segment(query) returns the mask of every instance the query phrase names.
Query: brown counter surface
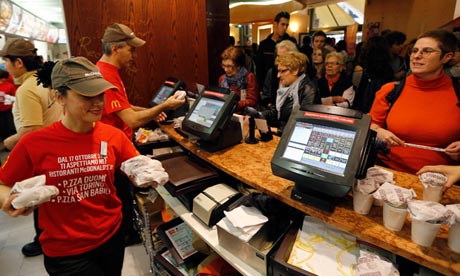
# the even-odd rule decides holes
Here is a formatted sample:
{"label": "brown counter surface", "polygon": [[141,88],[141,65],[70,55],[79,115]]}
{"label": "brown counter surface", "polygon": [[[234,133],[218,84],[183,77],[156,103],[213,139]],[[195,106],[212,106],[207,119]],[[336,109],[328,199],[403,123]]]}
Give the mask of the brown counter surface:
{"label": "brown counter surface", "polygon": [[[451,251],[447,244],[448,230],[447,226],[442,226],[440,231],[432,246],[428,248],[420,246],[411,241],[410,217],[408,217],[402,230],[396,233],[384,228],[382,218],[382,207],[373,206],[369,215],[361,215],[353,212],[352,200],[351,196],[345,197],[336,207],[332,214],[312,207],[290,198],[291,190],[294,185],[292,181],[278,177],[272,174],[270,162],[280,138],[275,136],[271,142],[260,142],[254,145],[243,143],[217,152],[211,153],[201,149],[176,132],[171,125],[163,125],[162,129],[172,138],[192,153],[228,174],[260,191],[272,196],[309,215],[316,217],[333,226],[350,233],[363,240],[446,275],[460,275],[460,254]],[[401,172],[393,171],[396,184],[403,187],[414,189],[420,199],[422,196],[422,189],[421,184],[417,176]],[[441,203],[446,204],[460,203],[460,187],[455,186],[445,193]]]}

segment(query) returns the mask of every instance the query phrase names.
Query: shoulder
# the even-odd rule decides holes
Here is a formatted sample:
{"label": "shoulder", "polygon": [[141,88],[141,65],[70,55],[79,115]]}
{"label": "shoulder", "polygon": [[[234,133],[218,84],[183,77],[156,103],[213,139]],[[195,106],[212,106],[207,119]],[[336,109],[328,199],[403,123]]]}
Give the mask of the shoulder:
{"label": "shoulder", "polygon": [[106,137],[112,137],[121,138],[126,137],[126,134],[120,129],[113,126],[99,121],[99,122],[96,123],[95,128],[95,132],[99,134],[97,135],[102,135]]}
{"label": "shoulder", "polygon": [[27,133],[19,140],[22,141],[28,144],[36,143],[41,144],[43,140],[44,141],[50,141],[50,137],[56,137],[56,134],[60,132],[61,131],[63,127],[60,121],[56,121],[56,122],[42,128]]}

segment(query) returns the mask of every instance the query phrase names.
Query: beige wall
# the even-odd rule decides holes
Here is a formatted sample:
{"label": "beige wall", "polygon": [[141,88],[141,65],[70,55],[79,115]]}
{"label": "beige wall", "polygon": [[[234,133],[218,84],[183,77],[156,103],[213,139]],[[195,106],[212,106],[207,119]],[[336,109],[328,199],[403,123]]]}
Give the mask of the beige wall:
{"label": "beige wall", "polygon": [[380,31],[385,29],[398,30],[404,32],[409,40],[416,37],[423,32],[437,28],[452,20],[454,15],[456,0],[372,0],[367,0],[364,15],[365,21],[363,27],[363,37],[366,37],[367,27],[370,22],[380,22]]}

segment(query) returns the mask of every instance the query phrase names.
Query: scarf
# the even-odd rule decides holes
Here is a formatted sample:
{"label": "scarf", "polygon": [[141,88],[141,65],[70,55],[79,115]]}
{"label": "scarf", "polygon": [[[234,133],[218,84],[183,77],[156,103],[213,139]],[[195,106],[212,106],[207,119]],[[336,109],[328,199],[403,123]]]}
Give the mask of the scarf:
{"label": "scarf", "polygon": [[329,90],[330,92],[332,89],[332,88],[337,81],[338,81],[340,77],[340,73],[338,74],[336,74],[338,75],[334,77],[330,77],[326,75],[325,77],[328,82]]}
{"label": "scarf", "polygon": [[304,73],[296,79],[291,85],[287,86],[281,85],[279,89],[277,90],[276,103],[276,107],[278,118],[279,119],[280,117],[281,109],[284,104],[284,103],[289,96],[293,98],[293,109],[300,106],[298,92],[300,82],[305,78],[305,74]]}
{"label": "scarf", "polygon": [[230,89],[230,87],[235,86],[238,90],[245,89],[246,89],[247,83],[247,76],[248,72],[246,68],[242,66],[239,70],[237,74],[229,78],[226,74],[221,84],[221,87]]}

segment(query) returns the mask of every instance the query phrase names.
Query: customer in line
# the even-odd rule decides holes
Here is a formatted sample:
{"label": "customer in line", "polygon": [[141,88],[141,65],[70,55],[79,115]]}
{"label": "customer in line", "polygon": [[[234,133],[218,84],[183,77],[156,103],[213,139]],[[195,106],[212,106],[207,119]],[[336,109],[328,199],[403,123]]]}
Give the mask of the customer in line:
{"label": "customer in line", "polygon": [[278,76],[280,79],[280,86],[277,91],[276,100],[275,105],[272,106],[267,110],[263,112],[269,126],[277,128],[277,133],[281,134],[293,110],[302,106],[315,103],[320,103],[319,97],[317,95],[315,86],[305,73],[307,58],[304,54],[296,51],[290,51],[284,55],[277,57],[275,61],[278,71]]}
{"label": "customer in line", "polygon": [[[272,68],[269,69],[265,78],[264,85],[262,89],[261,102],[263,107],[267,108],[275,104],[276,98],[276,93],[279,87],[280,81],[278,74],[277,65],[273,64]],[[296,44],[289,40],[284,40],[276,44],[276,56],[282,56],[291,51],[297,51],[297,47]]]}
{"label": "customer in line", "polygon": [[[456,38],[452,33],[444,30],[433,30],[420,35],[411,50],[410,63],[411,74],[405,79],[405,83],[401,93],[390,109],[390,103],[386,96],[395,88],[395,83],[385,84],[377,93],[370,114],[372,118],[371,129],[377,132],[377,137],[385,142],[390,146],[391,152],[387,155],[378,155],[382,165],[404,172],[415,173],[424,166],[434,164],[446,165],[459,164],[460,147],[456,141],[460,141],[460,108],[457,104],[458,100],[450,77],[445,74],[444,67],[451,60],[456,49]],[[407,146],[405,143],[409,143],[445,149],[444,152]]]}
{"label": "customer in line", "polygon": [[242,48],[231,46],[224,50],[221,56],[222,61],[221,65],[225,73],[220,76],[218,82],[220,87],[228,88],[233,91],[238,95],[239,99],[237,106],[236,112],[240,112],[247,106],[256,108],[258,102],[259,96],[256,77],[254,73],[248,71],[248,70],[245,66],[245,54]]}
{"label": "customer in line", "polygon": [[39,130],[33,132],[22,138],[11,153],[0,171],[0,202],[3,210],[13,217],[30,214],[32,208],[14,209],[11,204],[16,195],[9,195],[11,187],[17,182],[42,174],[46,175],[46,185],[53,185],[59,189],[59,195],[49,201],[39,205],[39,222],[43,232],[39,238],[43,248],[45,269],[51,275],[121,275],[124,255],[124,247],[121,223],[122,218],[121,203],[117,197],[114,185],[114,172],[119,169],[122,162],[138,155],[134,146],[121,130],[100,122],[104,106],[104,91],[117,88],[103,79],[97,67],[84,57],[76,57],[60,61],[49,71],[39,71],[39,80],[46,86],[51,85],[57,92],[57,101],[64,109],[64,114],[61,120]]}
{"label": "customer in line", "polygon": [[256,56],[256,75],[258,82],[258,87],[262,89],[265,79],[266,75],[268,71],[273,65],[276,57],[275,52],[275,47],[278,42],[285,40],[289,40],[296,44],[298,43],[295,38],[290,36],[287,32],[288,27],[290,19],[290,13],[283,11],[277,14],[274,19],[273,26],[273,32],[264,39],[260,43]]}
{"label": "customer in line", "polygon": [[318,80],[324,75],[325,71],[325,60],[326,56],[329,52],[326,48],[322,47],[324,48],[315,48],[314,47],[312,56],[313,58],[313,73],[311,77],[312,80],[317,83]]}
{"label": "customer in line", "polygon": [[344,71],[345,69],[345,58],[340,52],[332,52],[327,54],[325,60],[325,72],[322,78],[318,79],[318,89],[322,104],[327,105],[333,105],[346,108],[350,108],[353,104],[355,93],[351,80],[347,77]]}
{"label": "customer in line", "polygon": [[370,38],[363,44],[361,53],[359,57],[360,64],[363,70],[361,79],[357,88],[357,94],[354,102],[355,108],[365,113],[369,112],[374,101],[376,92],[385,84],[390,82],[394,79],[393,75],[393,71],[390,64],[391,57],[389,48],[385,40],[382,36],[375,36]]}
{"label": "customer in line", "polygon": [[[26,40],[21,38],[15,38],[7,41],[0,54],[5,62],[5,68],[20,86],[16,89],[16,98],[12,108],[14,122],[17,133],[10,136],[4,140],[4,144],[7,149],[12,150],[25,134],[32,132],[59,120],[62,114],[62,108],[56,103],[55,94],[51,90],[37,84],[37,80],[35,76],[36,72],[43,64],[43,58],[37,55],[37,50],[32,42]],[[23,246],[22,253],[26,256],[36,256],[42,254],[41,246],[39,242],[39,238],[41,231],[38,225],[38,211],[34,210],[34,226],[36,234],[33,241]]]}
{"label": "customer in line", "polygon": [[[102,40],[103,55],[96,64],[99,68],[101,73],[104,78],[115,86],[118,90],[109,90],[105,92],[106,102],[103,114],[101,121],[124,131],[129,140],[132,141],[134,129],[145,125],[153,120],[161,121],[167,119],[164,110],[175,109],[185,103],[185,99],[179,101],[174,97],[170,97],[164,102],[151,108],[147,108],[131,105],[130,103],[119,71],[131,67],[134,62],[136,48],[143,46],[145,41],[137,37],[134,33],[128,26],[118,23],[114,23],[106,28]],[[134,224],[134,217],[133,202],[131,186],[126,184],[130,182],[125,175],[116,172],[115,185],[117,188],[117,193],[123,204],[123,227],[126,228],[126,235],[125,240],[127,246],[141,242],[138,232]]]}

